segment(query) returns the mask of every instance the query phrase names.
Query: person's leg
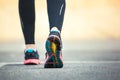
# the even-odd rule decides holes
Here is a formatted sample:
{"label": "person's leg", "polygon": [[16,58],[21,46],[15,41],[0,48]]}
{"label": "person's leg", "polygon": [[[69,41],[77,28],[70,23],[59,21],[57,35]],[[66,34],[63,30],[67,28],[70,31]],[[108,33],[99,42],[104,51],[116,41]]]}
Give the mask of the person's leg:
{"label": "person's leg", "polygon": [[47,0],[47,5],[48,13],[50,28],[50,33],[48,39],[47,37],[46,46],[46,52],[47,50],[46,55],[46,59],[44,67],[47,68],[61,68],[63,67],[62,56],[62,50],[61,52],[62,47],[62,43],[60,35],[62,28],[63,21],[64,17],[65,7],[66,3],[65,5],[65,0]]}
{"label": "person's leg", "polygon": [[48,16],[49,18],[50,30],[54,27],[57,27],[60,32],[61,32],[63,22],[65,10],[66,5],[65,0],[47,0],[47,4]]}
{"label": "person's leg", "polygon": [[35,1],[33,0],[19,0],[19,11],[21,23],[23,33],[25,41],[26,47],[27,48],[35,48],[35,44],[34,46],[35,43],[34,38],[35,24]]}
{"label": "person's leg", "polygon": [[35,47],[34,33],[35,31],[35,1],[33,0],[19,0],[19,11],[21,24],[24,37],[26,48],[24,52],[25,54],[25,59],[24,64],[39,64],[40,63],[39,58],[38,52],[37,51]]}

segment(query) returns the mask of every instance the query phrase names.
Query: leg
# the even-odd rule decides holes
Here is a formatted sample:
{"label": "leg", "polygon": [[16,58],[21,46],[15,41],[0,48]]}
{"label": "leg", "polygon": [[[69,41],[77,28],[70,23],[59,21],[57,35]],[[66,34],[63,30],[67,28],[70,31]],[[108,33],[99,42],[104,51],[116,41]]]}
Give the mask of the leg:
{"label": "leg", "polygon": [[61,31],[64,17],[65,10],[65,6],[66,6],[65,0],[47,0],[47,4],[48,14],[50,27],[50,31],[53,27],[57,27],[59,31]]}
{"label": "leg", "polygon": [[35,9],[34,5],[35,7],[34,3],[35,5],[34,0],[19,0],[19,11],[20,17],[22,28],[23,33],[25,41],[26,47],[30,47],[28,46],[34,47],[35,41],[34,42],[34,37],[35,23]]}
{"label": "leg", "polygon": [[64,15],[65,9],[65,0],[47,0],[48,13],[50,26],[50,33],[48,39],[47,37],[46,46],[46,52],[47,50],[46,55],[46,59],[44,67],[47,68],[61,68],[63,67],[62,56],[62,50],[61,52],[62,47],[62,43],[60,35],[62,27]]}
{"label": "leg", "polygon": [[25,59],[24,64],[39,64],[40,63],[39,58],[39,56],[37,50],[35,48],[34,34],[35,30],[35,1],[33,0],[19,0],[19,11],[21,23],[23,33],[25,41],[26,47],[25,52],[24,50],[25,54]]}

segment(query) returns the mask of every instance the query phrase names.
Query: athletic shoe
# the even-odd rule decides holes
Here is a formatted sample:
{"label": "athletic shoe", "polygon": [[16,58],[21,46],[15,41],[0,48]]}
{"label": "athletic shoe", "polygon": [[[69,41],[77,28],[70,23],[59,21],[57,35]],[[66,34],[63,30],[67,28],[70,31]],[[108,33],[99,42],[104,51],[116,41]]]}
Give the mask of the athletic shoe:
{"label": "athletic shoe", "polygon": [[62,50],[61,52],[62,47],[62,43],[60,42],[62,42],[59,36],[60,35],[59,32],[55,31],[51,31],[53,32],[50,32],[50,34],[46,41],[46,52],[47,50],[46,54],[46,58],[44,66],[44,68],[62,68],[63,67],[62,54]]}
{"label": "athletic shoe", "polygon": [[24,51],[25,55],[25,57],[24,64],[27,65],[35,65],[40,64],[39,56],[38,51],[30,48],[31,49],[28,49]]}

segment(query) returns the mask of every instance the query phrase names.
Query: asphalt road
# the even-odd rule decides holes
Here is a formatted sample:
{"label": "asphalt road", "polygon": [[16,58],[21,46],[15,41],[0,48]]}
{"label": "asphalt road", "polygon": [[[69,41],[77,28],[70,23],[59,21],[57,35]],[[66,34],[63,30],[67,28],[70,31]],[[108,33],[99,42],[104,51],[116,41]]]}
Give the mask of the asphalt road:
{"label": "asphalt road", "polygon": [[[110,47],[100,50],[100,46],[98,49],[94,48],[93,50],[93,48],[85,50],[86,49],[79,49],[80,47],[77,49],[71,49],[71,47],[65,48],[64,49],[63,51],[64,67],[60,69],[45,69],[43,68],[44,64],[44,60],[45,56],[44,57],[45,50],[42,50],[42,48],[39,48],[39,51],[41,63],[40,65],[23,65],[24,56],[23,53],[21,46],[22,45],[14,44],[12,45],[10,44],[6,46],[6,45],[1,44],[0,49],[0,80],[120,80],[120,53],[119,48],[117,49],[116,47],[115,49]],[[113,45],[112,47],[114,46],[118,47],[119,46]],[[66,45],[64,46],[67,47]]]}
{"label": "asphalt road", "polygon": [[17,62],[15,63],[0,63],[0,80],[120,80],[120,62],[102,62],[92,61],[84,62],[86,61],[83,61],[79,62],[65,62],[64,67],[61,69],[44,69],[43,66],[44,64],[43,63],[39,65],[35,66],[34,64],[34,66],[28,65],[27,66],[22,64],[22,63]]}

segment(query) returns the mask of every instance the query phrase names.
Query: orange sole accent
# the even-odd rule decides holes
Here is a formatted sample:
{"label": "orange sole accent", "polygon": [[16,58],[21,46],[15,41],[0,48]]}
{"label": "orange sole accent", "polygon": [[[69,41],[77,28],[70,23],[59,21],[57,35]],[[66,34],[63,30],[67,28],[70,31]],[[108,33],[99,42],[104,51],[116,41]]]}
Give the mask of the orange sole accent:
{"label": "orange sole accent", "polygon": [[24,62],[25,65],[29,64],[33,64],[37,65],[40,64],[40,60],[38,59],[28,59],[24,61]]}

